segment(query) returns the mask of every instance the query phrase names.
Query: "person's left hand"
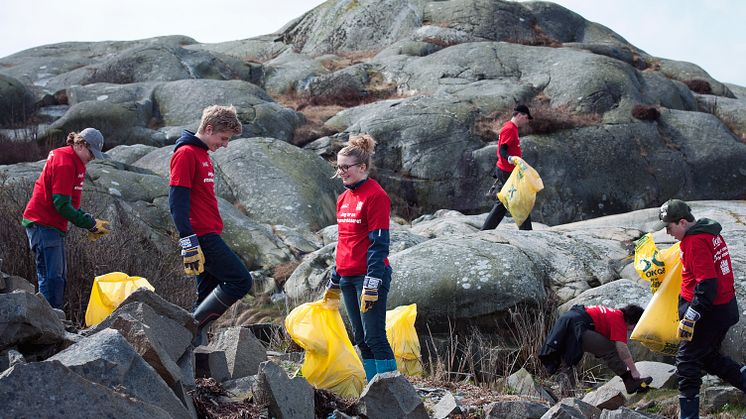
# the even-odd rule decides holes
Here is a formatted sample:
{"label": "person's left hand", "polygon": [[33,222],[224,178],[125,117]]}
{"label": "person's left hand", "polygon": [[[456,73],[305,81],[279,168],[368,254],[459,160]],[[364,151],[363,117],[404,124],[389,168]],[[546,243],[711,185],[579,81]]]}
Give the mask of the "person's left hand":
{"label": "person's left hand", "polygon": [[90,241],[95,241],[104,236],[110,233],[109,226],[110,223],[108,221],[99,219],[95,219],[95,225],[89,229],[88,228],[87,236]]}
{"label": "person's left hand", "polygon": [[701,315],[697,311],[690,307],[689,307],[686,312],[683,319],[679,323],[677,331],[677,337],[682,340],[691,341],[693,337],[694,329],[696,322],[700,319]]}

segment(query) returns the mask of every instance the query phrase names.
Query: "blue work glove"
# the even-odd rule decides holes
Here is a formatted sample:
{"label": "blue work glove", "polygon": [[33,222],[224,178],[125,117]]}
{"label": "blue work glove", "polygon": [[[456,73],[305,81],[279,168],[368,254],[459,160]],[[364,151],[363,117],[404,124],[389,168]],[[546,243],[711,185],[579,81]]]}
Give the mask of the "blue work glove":
{"label": "blue work glove", "polygon": [[185,275],[196,276],[204,272],[205,258],[198,241],[196,234],[195,234],[179,239],[179,243],[182,249],[181,254],[183,260]]}
{"label": "blue work glove", "polygon": [[381,283],[381,279],[367,276],[364,278],[363,289],[361,296],[361,300],[360,309],[361,313],[364,313],[371,309],[375,303],[378,299],[378,290]]}
{"label": "blue work glove", "polygon": [[691,341],[693,337],[694,329],[696,323],[701,317],[700,313],[689,306],[683,318],[679,323],[677,331],[677,337],[682,340]]}

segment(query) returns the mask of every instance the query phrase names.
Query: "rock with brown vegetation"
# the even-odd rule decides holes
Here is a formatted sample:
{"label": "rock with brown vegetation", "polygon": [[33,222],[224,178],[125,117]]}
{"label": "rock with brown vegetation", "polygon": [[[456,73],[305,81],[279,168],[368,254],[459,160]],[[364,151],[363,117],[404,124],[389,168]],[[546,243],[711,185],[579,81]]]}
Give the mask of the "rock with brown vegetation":
{"label": "rock with brown vegetation", "polygon": [[87,380],[58,361],[52,361],[18,365],[0,374],[0,387],[11,390],[0,392],[0,403],[3,407],[3,414],[12,417],[67,417],[90,418],[113,417],[125,419],[135,419],[145,417],[156,419],[169,419],[175,416],[162,408],[131,397],[120,388],[113,389]]}
{"label": "rock with brown vegetation", "polygon": [[59,343],[63,340],[65,331],[62,323],[49,304],[42,295],[36,295],[23,291],[18,291],[7,294],[0,294],[0,351],[9,348],[22,344],[27,345],[47,345]]}
{"label": "rock with brown vegetation", "polygon": [[74,372],[92,382],[106,386],[114,390],[125,392],[135,398],[163,409],[174,417],[181,418],[193,417],[183,402],[179,400],[166,383],[152,367],[146,363],[129,343],[118,331],[111,329],[106,329],[85,339],[50,358],[47,362],[54,361],[60,362]]}
{"label": "rock with brown vegetation", "polygon": [[211,341],[209,347],[224,351],[226,357],[229,376],[230,379],[234,379],[251,376],[257,374],[261,363],[267,361],[267,353],[266,349],[249,328],[237,326],[221,330]]}
{"label": "rock with brown vegetation", "polygon": [[256,398],[259,402],[268,404],[270,414],[278,419],[303,418],[314,418],[314,391],[305,378],[299,377],[289,378],[286,372],[275,363],[269,361],[261,364],[258,378]]}
{"label": "rock with brown vegetation", "polygon": [[429,416],[422,401],[412,385],[406,378],[397,371],[377,374],[367,385],[360,396],[360,408],[363,414],[372,419],[385,418],[407,418],[411,419],[428,418]]}

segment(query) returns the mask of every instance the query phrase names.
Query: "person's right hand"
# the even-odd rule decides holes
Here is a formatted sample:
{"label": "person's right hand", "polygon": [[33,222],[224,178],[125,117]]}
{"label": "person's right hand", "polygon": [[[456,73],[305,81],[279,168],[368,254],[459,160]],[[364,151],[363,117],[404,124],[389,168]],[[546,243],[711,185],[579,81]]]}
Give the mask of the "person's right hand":
{"label": "person's right hand", "polygon": [[184,269],[185,274],[191,276],[196,276],[204,272],[205,258],[198,241],[196,234],[191,235],[180,239],[179,243],[182,249],[181,251],[181,255],[183,259]]}
{"label": "person's right hand", "polygon": [[341,297],[341,290],[338,288],[327,288],[324,293],[323,298],[323,303],[330,303],[339,302]]}
{"label": "person's right hand", "polygon": [[517,156],[509,156],[508,158],[508,162],[513,165],[516,165],[518,163],[519,159]]}
{"label": "person's right hand", "polygon": [[677,337],[682,340],[691,341],[693,337],[694,329],[696,322],[700,319],[701,315],[697,311],[690,307],[689,306],[684,316],[680,322],[677,331]]}

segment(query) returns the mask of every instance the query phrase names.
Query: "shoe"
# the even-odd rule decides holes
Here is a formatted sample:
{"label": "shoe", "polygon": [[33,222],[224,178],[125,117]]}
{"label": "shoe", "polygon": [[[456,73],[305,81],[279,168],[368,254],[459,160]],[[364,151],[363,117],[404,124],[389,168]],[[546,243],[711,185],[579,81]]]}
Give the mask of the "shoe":
{"label": "shoe", "polygon": [[204,345],[208,344],[207,331],[211,323],[222,315],[237,299],[228,295],[218,286],[205,298],[195,310],[192,317],[198,322],[198,331],[192,343],[195,348]]}
{"label": "shoe", "polygon": [[652,381],[652,377],[642,377],[638,379],[632,378],[631,374],[628,370],[621,377],[625,386],[626,391],[628,394],[641,393],[645,393],[650,389],[649,385]]}

